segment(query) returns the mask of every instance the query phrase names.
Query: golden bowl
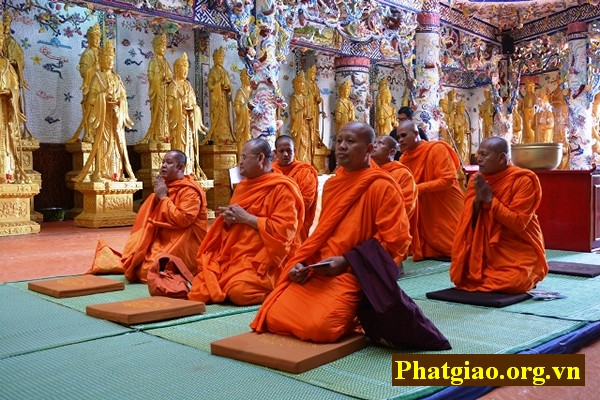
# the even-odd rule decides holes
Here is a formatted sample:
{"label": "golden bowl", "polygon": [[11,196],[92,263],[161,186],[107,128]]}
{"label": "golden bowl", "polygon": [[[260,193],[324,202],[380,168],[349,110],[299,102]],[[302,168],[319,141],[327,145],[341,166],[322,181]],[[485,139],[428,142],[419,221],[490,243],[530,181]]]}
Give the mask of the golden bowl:
{"label": "golden bowl", "polygon": [[513,164],[519,167],[530,169],[538,169],[549,170],[554,169],[560,165],[563,155],[562,149],[563,147],[562,143],[523,143],[521,144],[515,144],[511,145],[511,157]]}

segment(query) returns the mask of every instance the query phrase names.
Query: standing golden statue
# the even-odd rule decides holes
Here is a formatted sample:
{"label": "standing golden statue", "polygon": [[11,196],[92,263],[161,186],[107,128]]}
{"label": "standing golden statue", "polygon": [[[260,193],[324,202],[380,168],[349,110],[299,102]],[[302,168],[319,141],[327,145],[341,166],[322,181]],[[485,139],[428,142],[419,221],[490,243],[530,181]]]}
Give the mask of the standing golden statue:
{"label": "standing golden statue", "polygon": [[209,93],[210,119],[210,125],[209,132],[204,141],[212,140],[217,145],[232,143],[232,132],[230,118],[230,103],[231,85],[228,73],[223,66],[225,55],[224,47],[220,47],[213,52],[213,57],[214,65],[209,71],[207,84]]}
{"label": "standing golden statue", "polygon": [[161,143],[165,142],[168,135],[168,122],[166,98],[167,87],[173,78],[173,73],[165,56],[167,45],[167,38],[165,34],[155,35],[152,43],[154,52],[154,56],[150,61],[148,66],[149,96],[151,116],[151,120],[149,128],[145,136],[140,143]]}
{"label": "standing golden statue", "polygon": [[554,118],[554,127],[553,142],[557,143],[561,143],[565,141],[569,117],[569,110],[565,98],[568,94],[568,89],[563,89],[560,78],[560,74],[558,74],[556,80],[557,86],[554,91],[550,94],[550,101]]}
{"label": "standing golden statue", "polygon": [[251,111],[249,107],[251,92],[250,78],[245,68],[240,73],[241,86],[236,93],[233,104],[235,118],[234,123],[235,138],[238,156],[241,155],[243,146],[247,141],[251,139],[250,127]]}
{"label": "standing golden statue", "polygon": [[[23,168],[22,160],[18,152],[18,146],[22,138],[19,126],[25,121],[25,117],[20,110],[20,88],[18,74],[11,64],[10,60],[0,53],[0,184],[10,183],[14,182],[19,183],[27,182],[28,177]],[[0,23],[0,50],[4,45],[4,26]]]}
{"label": "standing golden statue", "polygon": [[293,80],[293,84],[294,92],[291,97],[289,105],[290,123],[289,132],[295,143],[295,154],[297,159],[308,163],[312,163],[312,145],[310,135],[310,123],[313,116],[310,112],[308,105],[309,101],[305,95],[305,82],[304,75],[301,71]]}
{"label": "standing golden statue", "polygon": [[312,116],[309,121],[310,123],[310,134],[312,145],[312,154],[314,155],[317,148],[321,148],[325,146],[322,140],[322,133],[320,129],[319,122],[320,117],[325,115],[322,109],[323,104],[323,100],[320,94],[320,90],[316,81],[317,69],[315,64],[308,68],[306,74],[305,93],[307,100],[309,110],[308,111]]}
{"label": "standing golden statue", "polygon": [[536,142],[546,143],[550,143],[553,141],[554,127],[554,116],[550,102],[548,93],[544,90],[539,94],[539,101],[535,109],[534,129]]}
{"label": "standing golden statue", "polygon": [[[27,81],[25,80],[24,73],[25,64],[24,53],[17,40],[12,36],[11,31],[12,18],[9,11],[5,10],[3,17],[3,25],[4,43],[2,48],[5,56],[10,62],[17,74],[20,94],[19,111],[24,115],[26,114],[25,97],[25,90],[29,88]],[[25,118],[19,122],[24,127],[20,133],[21,137],[25,139],[31,139],[33,136],[27,127]]]}
{"label": "standing golden statue", "polygon": [[[135,181],[136,179],[131,167],[127,151],[125,136],[125,127],[131,128],[133,124],[128,115],[128,106],[125,87],[119,75],[113,71],[115,54],[112,41],[106,41],[99,51],[100,70],[96,72],[91,81],[89,91],[89,114],[86,124],[94,136],[94,142],[88,159],[81,172],[72,180],[82,182],[90,172],[94,163],[94,170],[90,176],[91,182],[121,181]],[[129,178],[124,179],[124,169]]]}
{"label": "standing golden statue", "polygon": [[82,109],[82,120],[76,131],[67,143],[75,143],[83,130],[82,142],[93,142],[93,135],[85,125],[88,115],[89,108],[87,101],[90,85],[92,78],[99,69],[98,51],[101,39],[100,25],[96,24],[89,28],[86,34],[88,44],[86,50],[81,54],[78,69],[82,79],[81,89],[83,94],[81,103]]}
{"label": "standing golden statue", "polygon": [[518,99],[515,99],[514,102],[512,116],[513,114],[513,135],[511,143],[516,144],[521,143],[522,139],[523,122],[522,117],[519,111],[519,104]]}
{"label": "standing golden statue", "polygon": [[356,120],[355,109],[354,105],[350,99],[350,95],[351,85],[350,79],[348,79],[339,86],[338,95],[338,100],[336,104],[334,113],[335,115],[335,120],[337,128],[337,132],[348,122]]}
{"label": "standing golden statue", "polygon": [[178,150],[186,154],[188,161],[185,168],[185,175],[193,175],[198,179],[207,179],[200,166],[199,153],[199,134],[207,134],[208,128],[203,124],[202,117],[202,113],[197,103],[197,99],[193,88],[191,84],[187,79],[188,75],[189,65],[187,54],[184,52],[182,56],[174,62],[174,78],[167,88],[167,104],[171,150]]}
{"label": "standing golden statue", "polygon": [[592,149],[596,154],[600,154],[600,91],[594,98],[592,104],[592,138],[593,142]]}
{"label": "standing golden statue", "polygon": [[491,94],[491,90],[487,89],[484,92],[484,101],[479,105],[478,109],[480,118],[482,122],[481,127],[481,139],[488,138],[492,136],[493,127],[494,111],[494,106]]}
{"label": "standing golden statue", "polygon": [[453,126],[452,131],[457,153],[463,164],[470,164],[471,131],[468,116],[466,112],[466,106],[465,101],[461,99],[456,103],[456,112],[453,119]]}
{"label": "standing golden statue", "polygon": [[531,143],[535,141],[535,134],[534,130],[535,118],[535,106],[537,101],[535,91],[535,82],[531,81],[525,82],[525,95],[521,106],[522,110],[523,124],[522,143]]}
{"label": "standing golden statue", "polygon": [[392,96],[386,79],[381,79],[379,83],[379,88],[376,103],[376,133],[379,135],[386,135],[390,133],[393,128],[397,126],[396,109],[391,104]]}
{"label": "standing golden statue", "polygon": [[454,120],[456,105],[456,97],[457,93],[455,89],[452,89],[447,92],[446,97],[446,110],[444,110],[446,117],[446,121],[448,126],[451,131],[454,125]]}

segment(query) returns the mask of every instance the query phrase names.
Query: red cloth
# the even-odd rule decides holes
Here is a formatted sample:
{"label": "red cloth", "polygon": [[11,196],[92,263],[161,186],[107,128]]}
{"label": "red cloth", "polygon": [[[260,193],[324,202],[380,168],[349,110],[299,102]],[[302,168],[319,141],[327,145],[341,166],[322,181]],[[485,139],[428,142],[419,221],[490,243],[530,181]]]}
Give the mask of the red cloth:
{"label": "red cloth", "polygon": [[541,229],[535,212],[541,202],[541,188],[538,178],[533,172],[510,165],[506,170],[492,175],[483,176],[491,187],[494,198],[490,206],[482,206],[474,228],[472,223],[473,207],[475,192],[472,179],[467,190],[465,206],[456,233],[453,249],[450,276],[458,289],[473,291],[516,293],[523,293],[532,288],[545,277],[548,272]]}
{"label": "red cloth", "polygon": [[[400,189],[391,176],[379,168],[370,167],[359,171],[349,172],[340,167],[334,176],[326,182],[323,191],[322,212],[316,229],[286,266],[286,272],[297,263],[311,264],[332,256],[340,256],[357,245],[371,238],[376,238],[391,255],[401,257],[407,252],[410,241],[409,226]],[[286,274],[282,275],[279,284],[264,302],[251,326],[255,331],[297,336],[301,339],[319,342],[334,342],[355,328],[356,310],[360,296],[360,288],[354,274],[350,270],[332,278],[315,272],[303,285],[291,282]]]}
{"label": "red cloth", "polygon": [[411,226],[413,237],[412,249],[414,262],[430,257],[450,257],[454,235],[464,203],[464,194],[459,185],[457,176],[459,161],[455,151],[446,143],[442,141],[423,141],[414,149],[403,153],[399,161],[409,167],[417,184],[419,206],[416,219]]}
{"label": "red cloth", "polygon": [[126,278],[131,282],[145,282],[148,269],[160,255],[167,253],[181,258],[193,274],[197,271],[196,260],[196,253],[207,231],[207,212],[205,192],[193,178],[186,175],[183,179],[167,183],[168,191],[168,196],[156,202],[156,197],[154,193],[147,198],[138,212],[132,230],[131,235],[125,245],[121,262]]}
{"label": "red cloth", "polygon": [[318,189],[318,174],[313,166],[303,161],[296,160],[287,166],[281,166],[278,161],[273,163],[273,170],[291,178],[298,184],[304,202],[305,212],[304,222],[301,229],[301,240],[304,241],[308,237],[310,229],[313,223],[317,207]]}
{"label": "red cloth", "polygon": [[291,179],[278,173],[269,173],[254,179],[245,179],[238,184],[229,204],[238,204],[248,212],[258,217],[258,231],[246,224],[237,223],[227,227],[221,215],[216,219],[197,253],[198,273],[195,278],[188,299],[210,303],[224,302],[226,298],[239,305],[260,304],[272,289],[289,254],[294,252],[300,243],[299,231],[301,222],[304,217],[304,206],[297,184]]}

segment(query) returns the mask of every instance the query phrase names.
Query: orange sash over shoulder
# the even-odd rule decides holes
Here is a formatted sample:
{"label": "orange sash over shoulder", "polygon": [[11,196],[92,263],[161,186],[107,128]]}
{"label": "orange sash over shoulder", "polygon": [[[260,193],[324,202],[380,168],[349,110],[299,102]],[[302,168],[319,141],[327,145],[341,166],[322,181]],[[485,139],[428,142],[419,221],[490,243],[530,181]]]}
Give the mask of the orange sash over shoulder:
{"label": "orange sash over shoulder", "polygon": [[459,289],[471,291],[495,291],[509,293],[523,293],[530,289],[547,275],[548,268],[545,256],[543,235],[535,212],[541,202],[541,188],[538,178],[533,172],[510,165],[505,171],[483,177],[491,187],[494,198],[490,206],[482,206],[474,228],[472,222],[475,193],[472,179],[467,190],[465,206],[456,233],[453,249],[450,273],[451,279]]}
{"label": "orange sash over shoulder", "polygon": [[158,256],[167,253],[181,258],[193,274],[197,271],[196,260],[196,253],[207,231],[207,210],[205,192],[193,178],[187,175],[182,179],[168,183],[168,196],[157,202],[154,192],[146,199],[138,212],[129,238],[125,245],[121,262],[126,278],[131,282],[146,282],[147,271]]}
{"label": "orange sash over shoulder", "polygon": [[398,161],[393,161],[379,166],[384,170],[388,172],[400,186],[404,199],[407,215],[410,220],[417,207],[417,190],[415,181],[409,168],[405,165]]}
{"label": "orange sash over shoulder", "polygon": [[450,257],[455,230],[464,204],[464,194],[458,183],[457,174],[459,163],[458,157],[450,145],[442,141],[424,141],[414,149],[403,153],[399,160],[410,169],[417,185],[418,195],[418,206],[416,226],[418,232],[414,232],[415,227],[411,225],[413,232],[413,260],[418,261],[428,257]]}
{"label": "orange sash over shoulder", "polygon": [[236,304],[255,304],[260,302],[272,289],[287,258],[300,244],[299,232],[300,224],[304,217],[304,206],[297,184],[291,179],[278,173],[268,173],[258,178],[242,180],[236,187],[230,203],[240,205],[248,212],[258,217],[258,231],[246,224],[240,223],[227,226],[221,216],[216,219],[197,253],[198,270],[188,299],[206,302],[222,302],[228,297]]}
{"label": "orange sash over shoulder", "polygon": [[313,223],[317,207],[318,189],[318,174],[313,166],[305,162],[297,160],[287,166],[281,166],[278,161],[274,162],[272,166],[273,170],[291,178],[298,184],[302,195],[305,207],[305,216],[301,231],[301,240],[304,241],[308,237],[310,229]]}
{"label": "orange sash over shoulder", "polygon": [[[375,237],[392,256],[403,257],[408,250],[410,240],[409,227],[399,187],[390,175],[379,168],[369,168],[354,172],[348,172],[339,167],[335,174],[324,185],[321,217],[314,232],[303,244],[297,253],[286,263],[285,272],[298,263],[310,264],[331,256],[339,256],[366,240]],[[313,274],[309,281],[302,285],[291,282],[286,273],[282,275],[276,288],[267,298],[251,325],[252,329],[261,332],[268,331],[267,316],[276,302],[281,298],[288,308],[311,301],[310,296],[314,295],[315,307],[302,307],[302,312],[287,316],[282,311],[278,317],[291,326],[300,326],[305,332],[297,332],[292,327],[287,334],[294,334],[302,339],[308,339],[321,342],[334,341],[354,326],[350,324],[355,316],[355,311],[360,295],[360,289],[354,276],[350,271],[334,277],[329,277],[319,274]],[[322,308],[332,308],[337,317],[333,327],[326,322],[319,322],[320,327],[313,326],[323,313]],[[290,297],[283,294],[290,289]],[[294,289],[301,289],[297,296]]]}

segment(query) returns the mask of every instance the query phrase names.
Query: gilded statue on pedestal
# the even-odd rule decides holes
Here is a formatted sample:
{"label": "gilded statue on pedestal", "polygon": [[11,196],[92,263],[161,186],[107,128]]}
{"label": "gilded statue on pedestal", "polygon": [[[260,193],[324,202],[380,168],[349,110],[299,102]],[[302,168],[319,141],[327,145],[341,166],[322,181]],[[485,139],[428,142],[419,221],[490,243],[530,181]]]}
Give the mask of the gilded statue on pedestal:
{"label": "gilded statue on pedestal", "polygon": [[295,150],[296,158],[302,161],[312,163],[312,144],[310,140],[310,120],[313,116],[309,113],[308,106],[308,100],[305,94],[305,82],[304,75],[301,71],[293,80],[293,84],[294,92],[290,98],[289,106],[290,122],[289,132],[295,143]]}
{"label": "gilded statue on pedestal", "polygon": [[471,144],[470,135],[471,134],[469,121],[466,112],[466,108],[465,101],[461,99],[456,103],[456,112],[453,120],[453,124],[452,132],[457,152],[463,164],[470,164],[470,148]]}
{"label": "gilded statue on pedestal", "polygon": [[550,103],[548,94],[545,90],[540,93],[539,101],[535,109],[535,120],[534,124],[535,140],[537,142],[546,143],[550,143],[553,141],[554,127],[554,117],[551,104]]}
{"label": "gilded statue on pedestal", "polygon": [[82,131],[84,132],[82,142],[93,142],[93,137],[89,129],[85,126],[85,122],[88,116],[89,108],[87,101],[91,79],[99,69],[98,51],[101,39],[100,25],[96,24],[89,28],[86,34],[87,40],[87,48],[83,52],[80,57],[78,69],[82,79],[82,83],[81,87],[82,93],[82,99],[81,103],[82,109],[82,119],[80,124],[76,131],[66,143],[73,143],[77,141]]}
{"label": "gilded statue on pedestal", "polygon": [[392,97],[391,92],[387,84],[387,80],[381,79],[379,83],[379,89],[376,101],[376,133],[379,135],[386,135],[397,125],[396,114],[396,109],[391,105]]}
{"label": "gilded statue on pedestal", "polygon": [[[25,95],[24,91],[29,88],[24,76],[24,68],[25,66],[24,53],[18,41],[12,36],[11,31],[12,18],[9,11],[5,10],[3,17],[3,24],[4,44],[2,48],[5,56],[10,62],[17,74],[19,86],[20,94],[19,111],[24,115],[26,114],[25,99]],[[33,137],[26,124],[26,118],[20,121],[23,127],[21,134],[22,138],[27,139],[32,139]]]}
{"label": "gilded statue on pedestal", "polygon": [[490,89],[485,89],[484,94],[485,100],[480,104],[478,109],[480,118],[482,122],[481,128],[481,138],[483,139],[488,138],[492,136],[493,127],[494,111],[494,106]]}
{"label": "gilded statue on pedestal", "polygon": [[188,75],[189,65],[187,54],[184,52],[182,56],[174,62],[174,78],[167,88],[167,104],[171,150],[178,150],[186,154],[188,161],[185,168],[185,175],[193,175],[198,179],[207,179],[200,166],[199,153],[199,134],[205,135],[208,130],[204,125],[202,119],[202,113],[198,105],[195,93],[191,83],[187,80]]}
{"label": "gilded statue on pedestal", "polygon": [[[112,41],[106,41],[99,51],[100,70],[95,73],[91,80],[88,97],[90,110],[86,124],[94,136],[93,145],[88,159],[81,172],[72,180],[82,182],[89,173],[94,165],[93,171],[90,176],[91,182],[124,181],[135,181],[136,179],[131,167],[127,151],[125,135],[125,127],[131,128],[133,124],[128,115],[128,106],[125,87],[119,75],[113,71],[115,54]],[[124,169],[127,174],[129,178],[124,178]]]}
{"label": "gilded statue on pedestal", "polygon": [[[20,90],[18,74],[4,54],[0,52],[0,184],[11,183],[23,183],[28,181],[28,177],[23,168],[22,160],[18,153],[18,146],[22,138],[19,128],[21,123],[25,121],[25,117],[20,111]],[[4,26],[0,23],[0,50],[4,45]]]}
{"label": "gilded statue on pedestal", "polygon": [[348,79],[339,86],[338,95],[338,100],[335,107],[335,113],[336,131],[338,131],[348,122],[356,120],[355,109],[354,105],[350,99],[350,95],[351,85],[350,79]]}
{"label": "gilded statue on pedestal", "polygon": [[565,98],[568,94],[568,89],[564,89],[561,83],[560,75],[557,75],[556,82],[557,86],[550,96],[550,101],[554,118],[554,127],[553,142],[560,143],[565,141],[567,128],[569,119],[569,110]]}
{"label": "gilded statue on pedestal", "polygon": [[317,74],[316,65],[313,64],[306,72],[306,78],[305,93],[307,100],[309,110],[308,111],[312,116],[309,121],[310,123],[310,134],[312,145],[312,154],[314,154],[317,148],[325,147],[325,146],[322,140],[322,133],[319,126],[319,119],[325,115],[322,109],[323,104],[323,100],[320,94],[320,90],[316,82],[316,76]]}
{"label": "gilded statue on pedestal", "polygon": [[535,118],[535,107],[537,100],[535,92],[535,82],[531,81],[525,82],[525,90],[526,92],[521,106],[522,110],[523,124],[522,143],[531,143],[535,141],[535,134],[534,130]]}
{"label": "gilded statue on pedestal", "polygon": [[233,105],[235,118],[234,123],[235,138],[238,156],[241,155],[243,145],[249,140],[251,139],[250,126],[251,111],[249,107],[251,92],[250,78],[245,68],[240,73],[241,86],[236,93]]}
{"label": "gilded statue on pedestal", "polygon": [[154,53],[154,57],[151,60],[148,66],[149,96],[151,116],[151,120],[149,128],[145,136],[140,143],[162,143],[166,142],[168,135],[168,122],[166,98],[166,91],[169,84],[173,78],[173,73],[168,62],[165,57],[167,45],[167,38],[165,34],[156,35],[152,41]]}
{"label": "gilded statue on pedestal", "polygon": [[210,125],[209,132],[204,141],[212,140],[215,144],[219,145],[232,143],[232,132],[230,118],[230,103],[231,87],[230,78],[228,73],[223,66],[225,55],[224,47],[220,47],[213,52],[213,57],[214,65],[209,71],[207,84],[209,93],[210,119]]}

